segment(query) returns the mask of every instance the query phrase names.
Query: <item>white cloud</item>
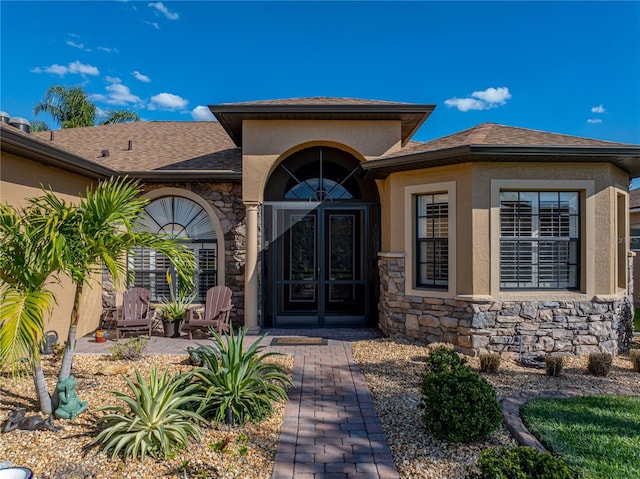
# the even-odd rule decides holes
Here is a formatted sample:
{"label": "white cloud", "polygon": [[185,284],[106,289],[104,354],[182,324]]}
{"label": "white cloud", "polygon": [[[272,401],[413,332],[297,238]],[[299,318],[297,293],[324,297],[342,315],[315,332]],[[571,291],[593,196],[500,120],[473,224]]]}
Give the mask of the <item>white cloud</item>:
{"label": "white cloud", "polygon": [[84,44],[75,42],[70,40],[67,40],[66,43],[67,45],[80,49],[84,49]]}
{"label": "white cloud", "polygon": [[201,121],[214,121],[214,117],[209,108],[205,106],[200,105],[191,110],[191,115],[194,120]]}
{"label": "white cloud", "polygon": [[148,83],[151,82],[151,79],[147,76],[143,74],[138,71],[133,71],[132,74],[136,79],[142,82]]}
{"label": "white cloud", "polygon": [[156,22],[152,22],[146,21],[146,23],[150,25],[155,28],[155,29],[160,30],[159,24]]}
{"label": "white cloud", "polygon": [[70,73],[76,73],[84,75],[88,75],[97,76],[99,75],[99,70],[95,66],[79,63],[81,62],[77,61],[69,64],[68,68]]}
{"label": "white cloud", "polygon": [[111,48],[100,46],[96,49],[109,53],[119,53],[118,49],[116,48]]}
{"label": "white cloud", "polygon": [[117,105],[135,104],[141,101],[140,97],[133,95],[128,87],[120,83],[114,83],[106,87],[106,89],[108,92],[108,98],[107,103]]}
{"label": "white cloud", "polygon": [[169,93],[164,92],[157,95],[152,96],[150,106],[149,104],[149,109],[154,110],[154,109],[167,110],[177,110],[185,108],[188,104],[188,100],[186,100],[179,96]]}
{"label": "white cloud", "polygon": [[57,75],[63,78],[67,73],[75,74],[97,76],[99,75],[99,70],[94,66],[80,63],[79,61],[71,63],[67,66],[57,64],[53,64],[49,66],[41,67],[35,67],[30,71],[34,73],[47,73]]}
{"label": "white cloud", "polygon": [[486,109],[486,103],[480,100],[472,98],[454,98],[445,100],[445,105],[448,107],[456,107],[459,111],[465,112],[471,110],[481,110]]}
{"label": "white cloud", "polygon": [[491,104],[500,105],[504,105],[507,100],[511,98],[511,94],[509,93],[509,89],[505,87],[493,88],[491,87],[483,91],[475,91],[472,93],[472,97],[482,100],[487,103]]}
{"label": "white cloud", "polygon": [[598,114],[606,112],[605,111],[605,109],[603,105],[601,103],[600,105],[592,107],[591,110],[592,113],[598,113]]}
{"label": "white cloud", "polygon": [[170,12],[166,6],[161,2],[153,2],[148,4],[149,7],[152,7],[156,9],[164,15],[167,19],[171,20],[175,20],[179,19],[179,14]]}
{"label": "white cloud", "polygon": [[485,110],[495,108],[504,105],[512,96],[507,87],[501,87],[495,88],[491,87],[481,91],[474,91],[468,98],[453,98],[445,100],[445,105],[448,107],[454,107],[463,112],[471,110]]}
{"label": "white cloud", "polygon": [[42,73],[42,72],[62,76],[66,75],[68,71],[67,67],[62,65],[54,64],[49,66],[41,68],[37,67],[32,70],[32,72],[37,73]]}
{"label": "white cloud", "polygon": [[106,87],[107,94],[94,94],[90,95],[92,100],[102,102],[113,105],[132,105],[141,104],[142,102],[141,98],[131,93],[130,89],[126,85],[122,84],[119,78],[107,77],[107,80],[112,83]]}
{"label": "white cloud", "polygon": [[110,83],[121,83],[121,79],[117,77],[106,76],[105,80]]}
{"label": "white cloud", "polygon": [[587,123],[594,124],[598,124],[602,123],[602,119],[597,118],[595,119],[587,119]]}

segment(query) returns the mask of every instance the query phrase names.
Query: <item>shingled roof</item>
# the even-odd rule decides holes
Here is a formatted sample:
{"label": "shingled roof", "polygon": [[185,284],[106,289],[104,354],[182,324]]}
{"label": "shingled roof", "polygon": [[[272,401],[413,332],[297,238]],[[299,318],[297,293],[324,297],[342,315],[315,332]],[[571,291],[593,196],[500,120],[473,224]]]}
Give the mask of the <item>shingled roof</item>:
{"label": "shingled roof", "polygon": [[611,162],[634,177],[640,176],[640,149],[639,145],[612,142],[489,123],[484,123],[463,131],[407,148],[361,165],[363,169],[370,172],[375,177],[382,178],[394,172],[449,165],[473,161],[527,161],[550,162],[562,161],[581,162]]}
{"label": "shingled roof", "polygon": [[224,103],[220,105],[245,105],[249,106],[254,105],[407,105],[407,103],[391,101],[338,97],[327,97],[319,96],[317,97],[305,97],[278,99],[260,100],[256,101]]}
{"label": "shingled roof", "polygon": [[241,175],[241,150],[235,146],[222,127],[216,122],[151,122],[141,121],[137,122],[58,130],[51,132],[36,132],[32,134],[44,141],[73,152],[88,159],[123,173],[144,173],[193,172],[210,173],[212,177]]}
{"label": "shingled roof", "polygon": [[[554,133],[531,129],[515,127],[487,122],[462,131],[408,148],[402,149],[402,155],[439,150],[469,145],[491,145],[495,146],[503,145],[538,146],[638,146],[626,144]],[[397,153],[387,156],[398,156]]]}

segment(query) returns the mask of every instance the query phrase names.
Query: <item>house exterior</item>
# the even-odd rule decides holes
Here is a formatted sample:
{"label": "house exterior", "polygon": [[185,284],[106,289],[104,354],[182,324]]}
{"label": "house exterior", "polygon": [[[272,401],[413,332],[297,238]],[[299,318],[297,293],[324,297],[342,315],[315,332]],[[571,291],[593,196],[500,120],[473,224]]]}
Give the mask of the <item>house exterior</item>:
{"label": "house exterior", "polygon": [[[301,328],[378,326],[385,334],[402,334],[430,342],[447,341],[464,353],[556,352],[585,354],[596,351],[616,352],[625,339],[629,313],[629,179],[640,175],[640,147],[487,123],[424,144],[410,140],[436,106],[390,102],[323,97],[211,105],[218,122],[142,122],[27,134],[19,133],[25,142],[73,156],[73,163],[48,166],[86,182],[118,174],[140,179],[150,203],[140,227],[179,236],[194,251],[199,267],[196,280],[199,300],[213,284],[225,284],[234,291],[233,320],[255,332],[274,327]],[[164,275],[170,263],[153,251],[132,251],[129,264],[136,274],[136,284],[150,288],[156,301],[169,292]],[[2,126],[2,198],[17,202],[32,190],[24,190],[24,178],[5,170],[5,131],[12,127]],[[19,153],[12,152],[9,160],[17,164]],[[20,161],[34,161],[26,151]],[[81,164],[89,173],[76,170]]]}
{"label": "house exterior", "polygon": [[629,191],[630,221],[630,247],[631,251],[634,255],[632,260],[633,264],[632,282],[633,286],[631,290],[633,294],[633,302],[636,307],[640,307],[640,187]]}

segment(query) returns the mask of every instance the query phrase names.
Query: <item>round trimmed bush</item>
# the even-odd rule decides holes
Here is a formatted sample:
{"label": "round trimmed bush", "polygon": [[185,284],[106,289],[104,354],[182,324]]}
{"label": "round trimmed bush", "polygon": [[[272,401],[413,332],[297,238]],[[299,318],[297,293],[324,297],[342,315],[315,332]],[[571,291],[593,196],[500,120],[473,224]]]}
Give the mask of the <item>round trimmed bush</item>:
{"label": "round trimmed bush", "polygon": [[499,428],[502,420],[502,413],[494,387],[478,374],[466,367],[439,373],[425,374],[421,388],[422,396],[423,420],[425,425],[437,438],[455,442],[471,443],[481,440]]}
{"label": "round trimmed bush", "polygon": [[548,453],[539,453],[535,448],[520,446],[512,448],[507,447],[484,450],[477,462],[476,467],[477,471],[468,472],[464,479],[573,479],[573,475],[563,460]]}
{"label": "round trimmed bush", "polygon": [[433,348],[425,360],[425,374],[441,373],[455,370],[461,368],[465,368],[470,369],[467,363],[467,359],[459,354],[451,347],[444,345],[440,345]]}

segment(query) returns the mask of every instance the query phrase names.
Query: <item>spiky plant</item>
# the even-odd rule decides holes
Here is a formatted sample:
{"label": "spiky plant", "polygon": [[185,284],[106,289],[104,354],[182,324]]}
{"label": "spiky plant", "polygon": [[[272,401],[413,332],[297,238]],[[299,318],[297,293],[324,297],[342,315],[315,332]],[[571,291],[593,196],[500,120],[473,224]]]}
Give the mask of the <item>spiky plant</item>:
{"label": "spiky plant", "polygon": [[174,451],[187,445],[190,438],[200,439],[201,433],[198,423],[206,421],[196,412],[183,408],[184,404],[198,400],[193,394],[196,385],[187,385],[189,377],[182,374],[169,379],[167,368],[160,377],[153,366],[148,382],[142,376],[139,370],[135,369],[136,381],[124,377],[133,395],[130,396],[120,391],[112,391],[116,398],[124,402],[129,407],[117,406],[106,406],[97,410],[110,412],[96,420],[96,425],[103,428],[91,444],[100,445],[105,452],[111,451],[111,456],[115,457],[121,452],[124,457],[140,458],[144,460],[147,454],[155,458],[166,458]]}
{"label": "spiky plant", "polygon": [[279,354],[274,352],[259,354],[263,347],[258,344],[264,336],[260,338],[244,351],[244,340],[246,333],[246,328],[241,329],[235,337],[232,327],[229,334],[222,337],[212,327],[211,332],[216,347],[202,346],[198,351],[204,366],[192,371],[193,381],[197,388],[195,393],[203,399],[197,411],[203,416],[218,423],[225,421],[229,409],[234,423],[242,424],[248,420],[255,421],[262,419],[273,411],[272,401],[285,401],[288,397],[285,388],[290,384],[290,380],[279,365],[267,362],[267,358]]}

